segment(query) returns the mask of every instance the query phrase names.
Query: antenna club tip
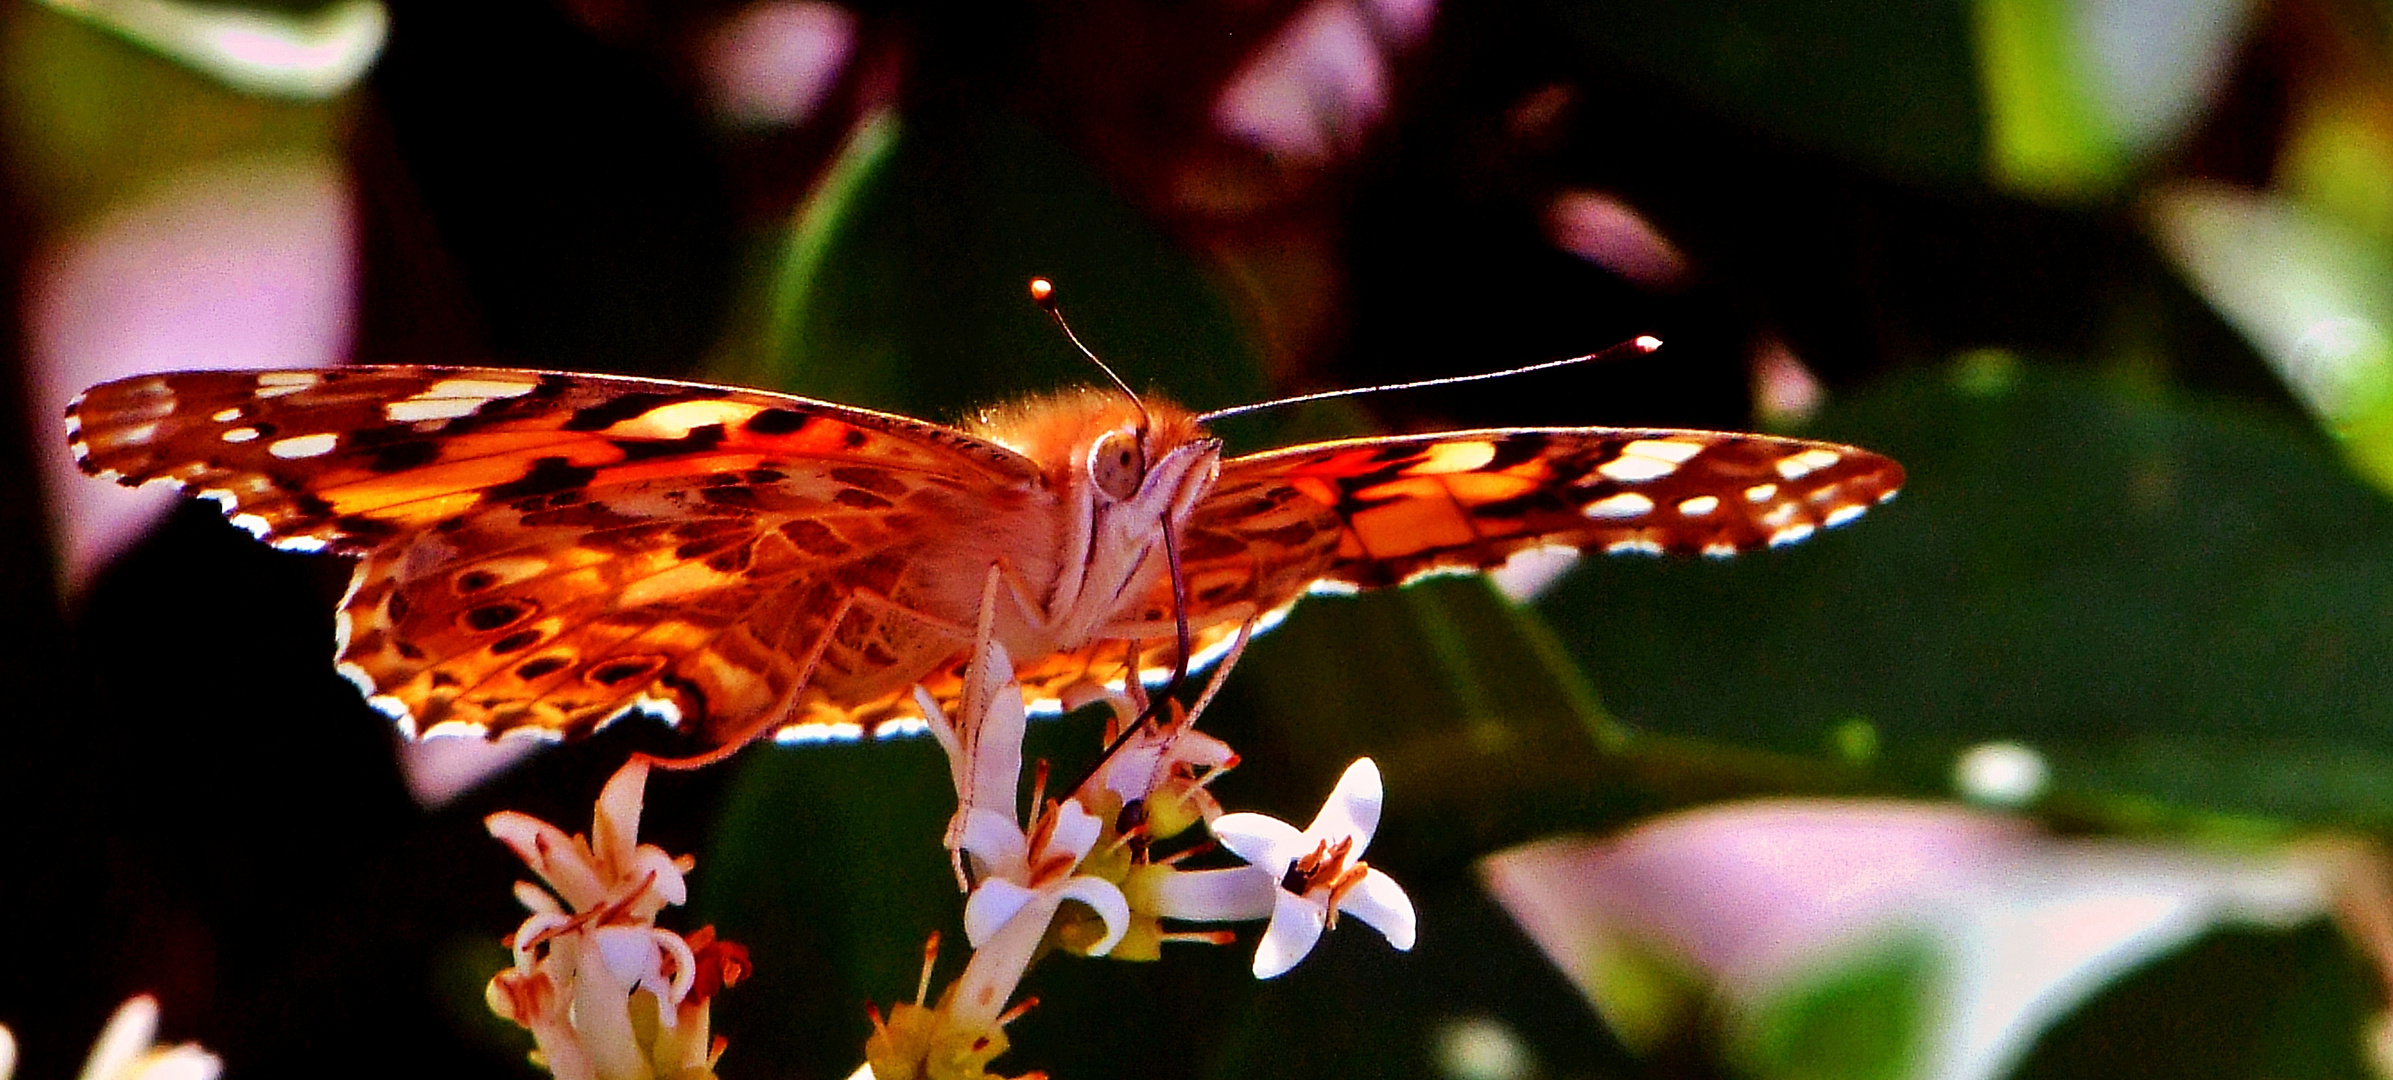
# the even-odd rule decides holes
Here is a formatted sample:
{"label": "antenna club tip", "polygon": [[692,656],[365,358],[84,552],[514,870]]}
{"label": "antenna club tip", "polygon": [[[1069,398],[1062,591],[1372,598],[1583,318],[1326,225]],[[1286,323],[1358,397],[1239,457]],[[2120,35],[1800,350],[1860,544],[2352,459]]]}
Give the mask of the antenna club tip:
{"label": "antenna club tip", "polygon": [[1663,343],[1660,338],[1649,335],[1640,335],[1633,340],[1632,344],[1638,351],[1649,354],[1657,351],[1662,347]]}
{"label": "antenna club tip", "polygon": [[1051,280],[1043,277],[1033,277],[1028,284],[1029,295],[1033,302],[1043,308],[1052,308],[1056,290]]}

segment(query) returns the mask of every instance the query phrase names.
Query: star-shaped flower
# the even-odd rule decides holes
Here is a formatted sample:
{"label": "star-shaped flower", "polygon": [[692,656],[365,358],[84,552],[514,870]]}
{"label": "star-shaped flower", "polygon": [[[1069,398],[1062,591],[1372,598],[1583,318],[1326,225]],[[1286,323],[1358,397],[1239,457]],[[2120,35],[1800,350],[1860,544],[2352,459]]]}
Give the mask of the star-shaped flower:
{"label": "star-shaped flower", "polygon": [[1275,978],[1306,956],[1340,913],[1353,915],[1379,930],[1397,950],[1410,950],[1415,940],[1416,916],[1410,900],[1392,878],[1360,861],[1379,821],[1383,798],[1382,780],[1374,763],[1366,757],[1350,765],[1310,827],[1301,832],[1288,823],[1254,812],[1227,814],[1212,822],[1212,831],[1223,847],[1279,880],[1270,921],[1253,966],[1257,978]]}

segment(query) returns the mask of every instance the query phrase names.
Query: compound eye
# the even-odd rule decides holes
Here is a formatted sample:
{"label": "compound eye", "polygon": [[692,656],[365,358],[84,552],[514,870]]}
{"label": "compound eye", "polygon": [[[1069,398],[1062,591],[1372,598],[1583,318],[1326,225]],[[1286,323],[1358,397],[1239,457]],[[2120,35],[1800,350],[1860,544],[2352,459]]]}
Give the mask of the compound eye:
{"label": "compound eye", "polygon": [[1135,432],[1117,429],[1106,433],[1096,441],[1090,453],[1089,466],[1091,477],[1099,490],[1114,500],[1125,501],[1135,496],[1144,479],[1145,465],[1143,450]]}

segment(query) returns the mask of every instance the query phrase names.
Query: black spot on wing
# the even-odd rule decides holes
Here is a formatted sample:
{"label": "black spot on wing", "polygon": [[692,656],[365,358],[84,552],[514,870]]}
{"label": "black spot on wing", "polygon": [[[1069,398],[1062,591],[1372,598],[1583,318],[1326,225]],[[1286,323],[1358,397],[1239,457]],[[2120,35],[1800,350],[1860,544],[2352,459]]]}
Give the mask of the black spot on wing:
{"label": "black spot on wing", "polygon": [[803,428],[810,418],[804,414],[793,410],[776,408],[762,411],[748,418],[743,425],[749,433],[761,436],[775,436],[791,434]]}
{"label": "black spot on wing", "polygon": [[525,475],[513,481],[490,488],[487,494],[492,499],[501,500],[548,495],[587,486],[596,478],[597,468],[573,465],[566,457],[540,457]]}
{"label": "black spot on wing", "polygon": [[562,430],[577,432],[590,432],[603,430],[619,422],[635,418],[661,406],[690,398],[689,393],[632,392],[575,411],[562,426]]}
{"label": "black spot on wing", "polygon": [[373,450],[364,463],[365,467],[372,472],[384,474],[400,472],[428,465],[440,457],[440,448],[432,441],[394,442]]}
{"label": "black spot on wing", "polygon": [[625,461],[638,461],[703,451],[722,444],[726,436],[726,428],[721,422],[691,428],[685,436],[669,439],[610,439],[611,444],[624,455]]}
{"label": "black spot on wing", "polygon": [[1544,436],[1533,434],[1517,434],[1493,440],[1494,457],[1482,468],[1487,471],[1500,471],[1544,456],[1550,444],[1550,440]]}
{"label": "black spot on wing", "polygon": [[514,674],[524,682],[535,682],[568,666],[571,661],[565,657],[554,655],[548,655],[529,660],[517,666]]}

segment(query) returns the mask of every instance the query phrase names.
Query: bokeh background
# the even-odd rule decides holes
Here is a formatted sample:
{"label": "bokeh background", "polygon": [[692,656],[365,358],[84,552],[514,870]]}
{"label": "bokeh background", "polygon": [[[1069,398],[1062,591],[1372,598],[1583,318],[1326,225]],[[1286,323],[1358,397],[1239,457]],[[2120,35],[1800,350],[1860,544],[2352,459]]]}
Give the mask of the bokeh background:
{"label": "bokeh background", "polygon": [[[1253,649],[1206,723],[1246,756],[1216,789],[1227,804],[1303,819],[1354,756],[1381,762],[1391,802],[1371,859],[1411,887],[1423,926],[1410,955],[1351,928],[1287,978],[1257,986],[1244,947],[1183,949],[1152,966],[1054,959],[1036,971],[1008,1070],[1096,1076],[1852,1077],[2383,1076],[2393,902],[2373,847],[2393,817],[2393,8],[2366,0],[1516,0],[1300,0],[970,4],[487,0],[480,4],[0,0],[0,278],[17,407],[0,410],[1,687],[0,1020],[18,1031],[25,1077],[63,1075],[125,994],[158,993],[169,1037],[201,1039],[243,1077],[359,1070],[526,1077],[528,1041],[481,1006],[522,873],[479,822],[504,807],[582,829],[600,783],[655,725],[496,762],[404,749],[326,662],[343,565],[264,549],[205,509],[76,476],[55,419],[74,390],[135,370],[370,361],[508,364],[731,380],[934,417],[1092,376],[1022,293],[1029,276],[1054,277],[1077,328],[1132,381],[1195,406],[1505,367],[1659,335],[1653,358],[1260,415],[1229,426],[1234,451],[1357,431],[1533,423],[1755,427],[1868,445],[1909,466],[1905,495],[1852,527],[1728,564],[1590,560],[1545,583],[1448,581],[1354,600],[1315,599]],[[717,1003],[730,1078],[845,1076],[868,1029],[863,1004],[910,998],[925,933],[961,934],[939,837],[951,797],[936,746],[769,747],[651,785],[646,837],[700,858],[685,919],[750,946],[758,974]],[[1086,716],[1040,727],[1033,746],[1067,773],[1096,749]]]}

